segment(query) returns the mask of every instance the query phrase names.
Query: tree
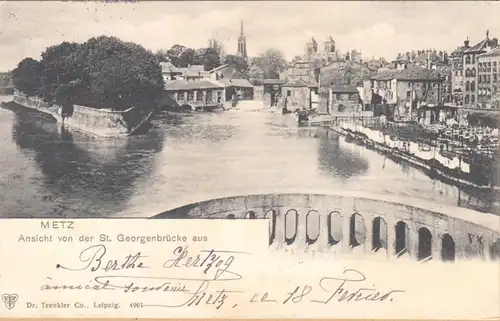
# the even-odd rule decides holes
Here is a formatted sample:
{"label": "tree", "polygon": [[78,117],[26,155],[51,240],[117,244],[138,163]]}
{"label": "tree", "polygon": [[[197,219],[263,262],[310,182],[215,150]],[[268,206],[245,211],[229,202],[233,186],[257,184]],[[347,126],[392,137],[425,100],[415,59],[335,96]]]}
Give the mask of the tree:
{"label": "tree", "polygon": [[83,44],[69,43],[65,42],[48,48],[42,53],[42,59],[40,63],[40,82],[39,95],[46,101],[60,105],[64,107],[78,104],[96,108],[110,108],[114,110],[124,110],[134,106],[143,109],[151,109],[162,94],[164,85],[158,58],[149,51],[136,44],[122,41],[117,38],[101,36],[97,38],[92,38]]}
{"label": "tree", "polygon": [[29,96],[36,95],[39,89],[40,85],[40,80],[41,64],[37,60],[30,58],[26,58],[22,60],[12,72],[13,83],[15,88],[21,92]]}
{"label": "tree", "polygon": [[216,38],[214,37],[209,40],[209,43],[208,48],[210,48],[214,50],[217,54],[219,58],[220,59],[224,59],[225,55],[225,48],[222,42]]}
{"label": "tree", "polygon": [[221,64],[220,58],[215,48],[201,48],[197,50],[196,50],[194,54],[194,58],[193,60],[194,64],[203,65],[204,65],[205,70],[211,70],[217,67]]}
{"label": "tree", "polygon": [[80,45],[76,43],[62,42],[64,43],[48,47],[41,55],[42,58],[40,62],[41,66],[40,87],[38,94],[46,101],[51,103],[54,102],[55,96],[55,92],[60,85],[67,84],[71,81],[76,79],[81,76],[82,65],[78,64],[82,62],[76,55]]}
{"label": "tree", "polygon": [[154,55],[136,43],[124,42],[114,37],[101,37],[89,39],[82,47],[86,53],[84,65],[84,78],[82,82],[83,86],[76,85],[74,90],[84,89],[84,95],[77,95],[86,101],[88,105],[98,108],[110,108],[116,110],[124,110],[134,106],[147,109],[151,108],[157,99],[161,97],[164,84],[161,69]]}
{"label": "tree", "polygon": [[238,71],[243,72],[247,72],[249,68],[249,64],[248,64],[247,60],[235,55],[226,55],[224,58],[224,64],[234,65]]}
{"label": "tree", "polygon": [[268,49],[261,54],[260,54],[257,61],[262,69],[264,79],[265,78],[269,78],[274,79],[279,78],[280,73],[286,68],[287,64],[284,55],[281,51],[274,49]]}

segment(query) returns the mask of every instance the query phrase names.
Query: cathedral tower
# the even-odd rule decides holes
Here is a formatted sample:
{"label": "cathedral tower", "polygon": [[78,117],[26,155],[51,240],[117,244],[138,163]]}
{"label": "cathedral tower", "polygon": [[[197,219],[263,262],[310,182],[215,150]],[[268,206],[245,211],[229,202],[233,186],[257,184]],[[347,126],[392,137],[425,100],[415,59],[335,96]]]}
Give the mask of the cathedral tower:
{"label": "cathedral tower", "polygon": [[247,59],[247,54],[246,39],[244,34],[243,21],[244,20],[241,21],[240,34],[238,38],[238,46],[237,55],[242,58]]}

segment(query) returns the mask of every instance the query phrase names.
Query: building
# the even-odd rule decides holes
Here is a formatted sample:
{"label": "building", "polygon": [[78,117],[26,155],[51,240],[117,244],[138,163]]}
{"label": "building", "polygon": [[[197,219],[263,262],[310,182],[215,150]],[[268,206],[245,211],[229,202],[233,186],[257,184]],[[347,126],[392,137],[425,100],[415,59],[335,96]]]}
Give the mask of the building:
{"label": "building", "polygon": [[174,80],[182,78],[183,74],[182,70],[176,67],[170,62],[160,62],[160,64],[162,71],[162,75],[165,82],[166,83],[171,81]]}
{"label": "building", "polygon": [[469,48],[469,40],[464,40],[464,46],[460,46],[452,52],[450,56],[451,74],[452,104],[459,106],[463,106],[464,102],[465,80],[463,64],[464,62],[463,56],[465,51]]}
{"label": "building", "polygon": [[262,90],[261,88],[255,89],[262,93],[263,100],[265,105],[270,107],[277,106],[278,102],[278,98],[282,92],[282,87],[287,81],[283,79],[264,79],[261,86],[260,84],[258,87],[262,86]]}
{"label": "building", "polygon": [[360,98],[359,92],[357,86],[347,85],[334,85],[329,87],[329,96],[327,109],[327,113],[332,114],[336,113],[349,112],[356,112],[362,110],[362,104]]}
{"label": "building", "polygon": [[293,63],[289,64],[288,68],[279,76],[283,79],[289,81],[301,80],[306,82],[311,83],[315,82],[314,70],[314,66],[311,61],[300,60]]}
{"label": "building", "polygon": [[324,53],[323,51],[324,58],[326,62],[332,62],[336,60],[337,60],[337,58],[335,42],[331,36],[331,34],[328,39],[324,44]]}
{"label": "building", "polygon": [[0,72],[0,94],[13,94],[13,90],[14,86],[13,83],[12,74],[9,72]]}
{"label": "building", "polygon": [[281,86],[282,92],[282,96],[286,97],[287,105],[287,109],[293,111],[297,110],[310,109],[312,106],[311,102],[312,102],[311,96],[312,92],[312,85],[305,81],[299,79],[297,80],[293,80],[286,83]]}
{"label": "building", "polygon": [[242,58],[245,59],[247,59],[248,58],[247,53],[246,36],[245,38],[243,23],[243,19],[241,22],[240,30],[240,34],[238,38],[238,42],[237,55]]}
{"label": "building", "polygon": [[[463,64],[465,81],[464,100],[464,106],[470,108],[477,108],[478,70],[478,64],[477,57],[482,54],[486,53],[498,46],[498,41],[496,38],[490,39],[488,30],[486,36],[482,41],[473,46],[466,49],[463,54]],[[468,40],[467,43],[468,46]]]}
{"label": "building", "polygon": [[226,90],[226,100],[230,100],[235,94],[239,99],[248,100],[253,99],[254,93],[254,87],[250,81],[250,77],[237,69],[236,65],[230,64],[226,64],[213,69],[209,72],[211,80],[217,81],[225,86]]}
{"label": "building", "polygon": [[209,109],[225,102],[225,86],[219,82],[208,79],[200,79],[190,80],[179,79],[168,82],[165,86],[165,90],[170,98],[171,98],[181,106],[188,107],[193,110],[202,109]]}
{"label": "building", "polygon": [[441,88],[443,80],[436,71],[425,68],[414,66],[403,69],[396,69],[379,72],[370,78],[371,80],[370,85],[373,93],[380,97],[383,104],[395,105],[395,115],[404,117],[416,114],[416,110],[422,106],[436,106],[440,104],[441,98]]}
{"label": "building", "polygon": [[374,74],[376,73],[376,70],[370,68],[365,64],[356,62],[351,60],[345,61],[335,61],[321,68],[319,76],[319,93],[318,112],[323,114],[331,112],[331,108],[330,91],[332,86],[337,85],[348,87],[355,87],[363,88],[363,80],[368,79]]}
{"label": "building", "polygon": [[481,54],[477,56],[478,69],[477,76],[477,102],[481,108],[493,108],[500,109],[500,47],[496,47],[496,48],[486,53]]}
{"label": "building", "polygon": [[209,73],[206,71],[204,65],[189,65],[188,67],[184,68],[179,68],[179,69],[182,73],[182,74],[179,78],[179,79],[190,80],[200,80],[200,79],[209,77]]}
{"label": "building", "polygon": [[311,37],[311,41],[310,41],[305,44],[304,61],[310,61],[313,57],[317,55],[318,51],[318,45],[314,37]]}

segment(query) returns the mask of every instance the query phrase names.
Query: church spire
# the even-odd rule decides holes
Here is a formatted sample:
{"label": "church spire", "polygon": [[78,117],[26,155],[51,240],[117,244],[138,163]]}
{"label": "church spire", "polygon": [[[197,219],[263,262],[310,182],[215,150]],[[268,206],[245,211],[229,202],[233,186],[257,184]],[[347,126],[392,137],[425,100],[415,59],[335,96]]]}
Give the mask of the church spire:
{"label": "church spire", "polygon": [[237,55],[245,59],[247,58],[246,37],[245,39],[243,24],[243,20],[241,20],[240,32],[240,36],[238,38],[238,46]]}

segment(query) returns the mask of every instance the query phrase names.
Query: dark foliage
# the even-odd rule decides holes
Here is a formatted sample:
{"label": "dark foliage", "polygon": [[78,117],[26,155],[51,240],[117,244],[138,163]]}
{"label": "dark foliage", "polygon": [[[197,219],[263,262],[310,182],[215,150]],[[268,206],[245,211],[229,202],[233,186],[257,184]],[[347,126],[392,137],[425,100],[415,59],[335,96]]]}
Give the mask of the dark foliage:
{"label": "dark foliage", "polygon": [[[64,42],[46,49],[42,54],[40,65],[38,94],[46,101],[64,106],[76,104],[97,108],[109,108],[115,110],[125,110],[131,107],[138,107],[149,110],[153,108],[156,102],[161,96],[164,85],[160,67],[157,60],[153,54],[137,44],[122,41],[114,37],[101,36],[96,38],[92,38],[81,44]],[[27,72],[22,75],[27,78]]]}
{"label": "dark foliage", "polygon": [[40,87],[40,80],[41,64],[37,60],[30,58],[24,58],[12,72],[13,81],[14,87],[23,93],[29,96],[36,95]]}

